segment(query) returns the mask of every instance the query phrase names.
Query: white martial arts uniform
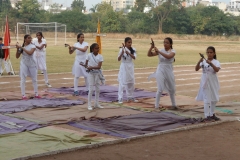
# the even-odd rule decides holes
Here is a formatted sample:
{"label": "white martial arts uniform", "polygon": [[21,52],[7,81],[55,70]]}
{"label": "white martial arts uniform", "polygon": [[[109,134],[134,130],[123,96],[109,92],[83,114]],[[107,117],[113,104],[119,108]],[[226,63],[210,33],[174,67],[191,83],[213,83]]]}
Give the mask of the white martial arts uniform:
{"label": "white martial arts uniform", "polygon": [[[125,88],[128,100],[133,98],[134,88],[135,81],[134,72],[134,65],[133,60],[131,56],[126,54],[126,50],[127,51],[130,53],[132,52],[127,48],[126,47],[123,55],[121,58],[121,62],[118,77],[119,84],[118,95],[118,100],[121,101],[123,100],[123,92],[124,88]],[[132,54],[135,56],[135,60],[137,56],[136,52],[136,49],[134,47],[133,49],[135,52]],[[124,48],[121,48],[119,52],[118,57],[122,54],[122,49]]]}
{"label": "white martial arts uniform", "polygon": [[[79,77],[81,77],[81,76],[85,78],[85,84],[88,89],[88,79],[87,81],[88,73],[86,72],[86,68],[81,65],[80,66],[80,62],[84,63],[84,65],[86,60],[87,54],[87,49],[85,52],[79,51],[81,50],[76,49],[76,54],[75,61],[72,68],[72,73],[74,76],[74,91],[77,91],[78,89],[78,85]],[[84,47],[88,46],[88,43],[86,42],[82,42],[82,44],[81,44],[78,42],[74,44],[74,47],[81,48],[81,49],[86,48]]]}
{"label": "white martial arts uniform", "polygon": [[[5,68],[7,73],[11,72],[10,71],[10,67],[7,61],[5,61],[5,60],[2,56],[2,59],[0,56],[0,77],[3,72],[3,68]],[[4,52],[6,51],[2,50],[3,54],[6,54]],[[0,43],[0,47],[5,45],[1,44]],[[3,64],[4,66],[2,69]]]}
{"label": "white martial arts uniform", "polygon": [[[174,57],[170,59],[168,59],[159,54],[158,56],[159,60],[159,64],[156,72],[149,76],[149,78],[156,78],[157,84],[157,91],[156,96],[155,107],[158,108],[161,95],[162,95],[163,91],[167,91],[169,93],[173,107],[176,107],[175,98],[175,80],[174,76],[172,63],[174,62]],[[160,52],[162,52],[166,54],[170,54],[172,52],[176,54],[176,51],[173,49],[170,50],[172,51],[166,51],[165,49],[161,49]]]}
{"label": "white martial arts uniform", "polygon": [[[89,72],[88,77],[89,88],[88,99],[88,106],[91,106],[91,102],[93,90],[93,86],[95,86],[95,106],[97,106],[98,105],[99,97],[100,92],[99,87],[102,81],[102,85],[103,83],[102,78],[101,80],[102,74],[101,70],[97,69],[93,69],[93,70]],[[103,56],[100,54],[96,55],[96,57],[93,53],[89,53],[87,56],[86,60],[88,60],[88,66],[94,67],[98,66],[99,62],[103,62]]]}
{"label": "white martial arts uniform", "polygon": [[[21,83],[20,81],[22,96],[25,96],[25,87],[26,77],[29,76],[31,77],[34,89],[35,95],[38,96],[37,76],[37,67],[36,60],[34,58],[34,53],[31,55],[29,55],[23,51],[23,53],[21,55],[20,70],[20,74],[19,74],[21,78]],[[34,46],[36,45],[30,44],[24,47],[24,48],[29,51],[33,48],[37,48]]]}
{"label": "white martial arts uniform", "polygon": [[[36,48],[35,52],[34,54],[36,59],[37,65],[38,70],[41,70],[42,71],[44,75],[45,82],[46,84],[50,83],[48,81],[47,69],[46,62],[46,57],[45,59],[46,54],[44,50],[45,46],[41,49]],[[40,43],[39,44],[38,40],[35,40],[31,42],[35,45],[35,46],[40,47],[45,44],[47,44],[44,42],[46,41],[42,39],[42,42]]]}
{"label": "white martial arts uniform", "polygon": [[[199,91],[197,96],[196,99],[198,101],[204,101],[204,113],[206,119],[209,116],[213,116],[216,104],[219,100],[219,95],[218,93],[220,88],[218,79],[217,74],[211,66],[204,60],[204,61],[200,63],[200,67],[202,68],[202,73]],[[212,62],[216,67],[221,68],[219,60],[213,59]]]}

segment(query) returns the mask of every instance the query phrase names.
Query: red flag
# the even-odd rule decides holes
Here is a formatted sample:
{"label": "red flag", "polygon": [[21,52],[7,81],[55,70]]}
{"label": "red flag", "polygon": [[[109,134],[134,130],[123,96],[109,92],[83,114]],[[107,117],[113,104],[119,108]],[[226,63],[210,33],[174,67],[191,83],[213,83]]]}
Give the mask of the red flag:
{"label": "red flag", "polygon": [[[10,36],[9,27],[8,22],[8,18],[6,15],[5,33],[4,36],[4,46],[9,46],[11,41]],[[9,49],[5,49],[5,62],[8,57],[9,57],[10,51]]]}

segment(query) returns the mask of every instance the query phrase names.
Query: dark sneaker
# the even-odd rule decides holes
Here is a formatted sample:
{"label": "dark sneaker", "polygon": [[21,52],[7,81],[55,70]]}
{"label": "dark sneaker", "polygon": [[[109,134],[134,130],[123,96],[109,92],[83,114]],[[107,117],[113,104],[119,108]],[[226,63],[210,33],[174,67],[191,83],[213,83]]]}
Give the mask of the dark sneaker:
{"label": "dark sneaker", "polygon": [[214,113],[212,117],[211,115],[211,119],[216,120],[214,121],[219,121],[221,119],[217,117],[216,116]]}
{"label": "dark sneaker", "polygon": [[79,96],[79,92],[78,91],[74,91],[73,96]]}

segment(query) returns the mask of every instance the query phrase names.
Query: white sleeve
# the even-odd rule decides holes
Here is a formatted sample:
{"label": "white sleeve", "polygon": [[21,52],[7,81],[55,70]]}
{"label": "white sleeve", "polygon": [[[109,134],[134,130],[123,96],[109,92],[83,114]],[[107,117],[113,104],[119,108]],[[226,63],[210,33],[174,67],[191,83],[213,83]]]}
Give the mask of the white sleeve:
{"label": "white sleeve", "polygon": [[135,60],[137,56],[137,50],[134,48],[133,48],[135,52],[134,51]]}
{"label": "white sleeve", "polygon": [[170,51],[176,54],[176,51],[173,49]]}
{"label": "white sleeve", "polygon": [[103,56],[101,54],[99,57],[99,62],[103,62]]}
{"label": "white sleeve", "polygon": [[216,67],[221,68],[221,67],[220,63],[217,59],[214,64]]}
{"label": "white sleeve", "polygon": [[89,62],[90,58],[90,53],[89,53],[86,58],[86,60],[88,60]]}
{"label": "white sleeve", "polygon": [[121,55],[122,51],[123,48],[120,48],[118,55],[118,57]]}

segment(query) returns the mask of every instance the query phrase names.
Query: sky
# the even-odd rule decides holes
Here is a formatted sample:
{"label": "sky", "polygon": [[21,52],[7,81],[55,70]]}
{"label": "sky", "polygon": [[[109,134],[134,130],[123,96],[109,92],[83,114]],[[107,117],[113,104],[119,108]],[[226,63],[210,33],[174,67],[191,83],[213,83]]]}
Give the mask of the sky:
{"label": "sky", "polygon": [[[92,5],[94,5],[100,3],[101,3],[102,0],[84,0],[84,3],[88,11],[91,7],[92,9]],[[65,6],[67,5],[67,7],[70,7],[73,0],[53,0],[53,4],[54,3],[64,4],[62,5]]]}

